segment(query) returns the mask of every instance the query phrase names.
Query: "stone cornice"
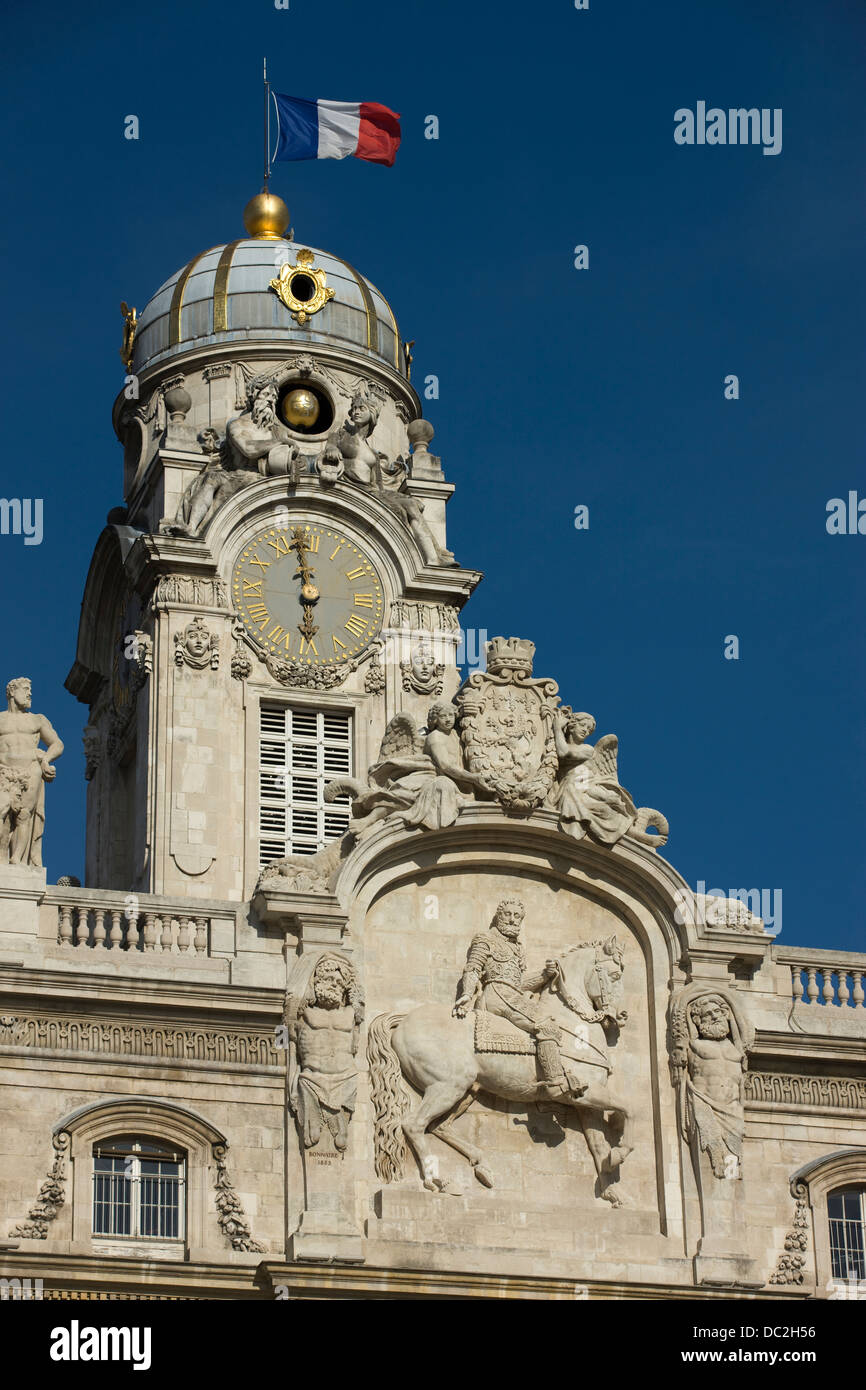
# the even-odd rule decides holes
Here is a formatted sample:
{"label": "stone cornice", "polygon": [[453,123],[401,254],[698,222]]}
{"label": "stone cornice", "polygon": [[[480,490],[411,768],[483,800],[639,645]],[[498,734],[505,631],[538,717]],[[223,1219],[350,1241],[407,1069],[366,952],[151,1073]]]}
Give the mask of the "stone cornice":
{"label": "stone cornice", "polygon": [[255,1253],[227,1252],[221,1261],[156,1261],[152,1259],[97,1255],[69,1251],[40,1249],[37,1241],[23,1240],[17,1249],[0,1253],[0,1273],[5,1277],[39,1277],[45,1281],[44,1298],[56,1297],[58,1290],[68,1291],[73,1298],[76,1291],[103,1291],[115,1295],[134,1290],[137,1296],[195,1298],[229,1294],[233,1298],[268,1298],[257,1285],[261,1256]]}
{"label": "stone cornice", "polygon": [[824,1034],[782,1033],[758,1028],[751,1058],[759,1070],[758,1063],[774,1057],[783,1058],[786,1062],[806,1060],[829,1065],[848,1062],[866,1067],[866,1039],[853,1037],[849,1038]]}
{"label": "stone cornice", "polygon": [[[731,1299],[731,1289],[673,1283],[667,1284],[564,1279],[519,1275],[493,1275],[456,1270],[446,1271],[343,1265],[339,1266],[286,1264],[268,1260],[262,1262],[259,1273],[262,1282],[267,1281],[272,1289],[287,1288],[289,1300],[315,1297],[360,1298],[445,1298],[559,1300],[573,1302],[577,1299],[682,1300]],[[799,1297],[788,1290],[764,1290],[737,1289],[737,1298],[768,1300]]]}
{"label": "stone cornice", "polygon": [[[139,375],[141,400],[147,399],[163,382],[181,374],[188,376],[203,370],[212,363],[250,361],[255,363],[259,372],[267,365],[277,366],[296,357],[312,357],[335,371],[379,381],[393,397],[404,402],[411,418],[420,418],[423,413],[420,399],[410,382],[386,362],[351,349],[318,342],[300,343],[290,339],[275,339],[270,342],[263,340],[230,340],[193,347],[154,364]],[[122,390],[115,399],[112,410],[112,420],[116,434],[121,412],[130,405]]]}
{"label": "stone cornice", "polygon": [[143,595],[160,575],[176,574],[192,576],[212,577],[216,575],[217,566],[206,543],[202,540],[149,533],[144,533],[138,539],[127,557],[126,566],[131,581]]}
{"label": "stone cornice", "polygon": [[89,1004],[102,1015],[114,1008],[120,1011],[118,1016],[129,1018],[131,1009],[143,1018],[148,1008],[159,1011],[154,1017],[162,1018],[165,1010],[184,1010],[186,1016],[196,1010],[211,1017],[219,1013],[228,1021],[253,1017],[271,1017],[282,1012],[284,992],[282,988],[248,987],[213,981],[182,981],[168,977],[160,979],[156,973],[147,977],[125,978],[92,970],[82,973],[28,966],[23,968],[0,965],[0,999],[9,1003],[22,999],[44,1009],[47,999],[62,1001],[66,1006],[73,1001],[86,1011]]}

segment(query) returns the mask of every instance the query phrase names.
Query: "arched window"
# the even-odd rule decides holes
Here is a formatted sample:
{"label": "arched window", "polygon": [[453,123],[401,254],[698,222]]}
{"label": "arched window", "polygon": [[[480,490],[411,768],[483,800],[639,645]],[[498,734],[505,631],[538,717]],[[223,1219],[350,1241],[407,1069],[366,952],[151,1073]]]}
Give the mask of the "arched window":
{"label": "arched window", "polygon": [[159,1139],[136,1135],[118,1135],[99,1140],[93,1146],[93,1183],[92,1234],[96,1237],[120,1237],[134,1240],[183,1241],[185,1233],[186,1152]]}
{"label": "arched window", "polygon": [[216,1189],[220,1160],[228,1141],[209,1121],[187,1107],[155,1097],[140,1096],[102,1100],[87,1104],[61,1118],[54,1130],[69,1134],[68,1179],[65,1203],[59,1208],[55,1234],[100,1255],[144,1257],[155,1260],[184,1260],[191,1250],[225,1249],[226,1234],[221,1225]]}
{"label": "arched window", "polygon": [[806,1204],[811,1210],[807,1236],[805,1284],[811,1283],[809,1267],[814,1259],[814,1295],[820,1298],[863,1297],[866,1292],[866,1147],[851,1147],[834,1150],[810,1161],[791,1176],[791,1192],[799,1204]]}
{"label": "arched window", "polygon": [[866,1254],[864,1250],[864,1233],[866,1229],[866,1187],[850,1186],[837,1188],[827,1194],[827,1211],[829,1222],[829,1231],[832,1277],[839,1280],[866,1280]]}

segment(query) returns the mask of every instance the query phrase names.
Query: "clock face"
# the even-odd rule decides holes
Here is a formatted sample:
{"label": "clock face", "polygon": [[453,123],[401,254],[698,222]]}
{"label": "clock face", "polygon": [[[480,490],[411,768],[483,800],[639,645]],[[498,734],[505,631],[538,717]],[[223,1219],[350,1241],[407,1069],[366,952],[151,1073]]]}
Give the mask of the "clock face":
{"label": "clock face", "polygon": [[315,665],[331,665],[355,660],[381,629],[383,612],[382,582],[368,556],[339,530],[314,522],[293,518],[288,525],[265,528],[249,542],[235,564],[232,583],[233,601],[246,631],[260,649],[288,660]]}

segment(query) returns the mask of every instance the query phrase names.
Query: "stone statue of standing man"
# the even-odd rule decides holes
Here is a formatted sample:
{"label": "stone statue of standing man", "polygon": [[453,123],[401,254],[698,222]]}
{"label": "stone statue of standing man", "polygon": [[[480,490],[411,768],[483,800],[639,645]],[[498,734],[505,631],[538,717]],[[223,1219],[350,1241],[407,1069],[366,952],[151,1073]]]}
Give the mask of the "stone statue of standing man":
{"label": "stone statue of standing man", "polygon": [[62,754],[64,746],[47,718],[31,712],[31,681],[21,676],[12,680],[6,686],[7,712],[0,712],[0,866],[4,863],[42,868],[41,845],[44,827],[44,783],[53,780],[57,772],[51,762]]}

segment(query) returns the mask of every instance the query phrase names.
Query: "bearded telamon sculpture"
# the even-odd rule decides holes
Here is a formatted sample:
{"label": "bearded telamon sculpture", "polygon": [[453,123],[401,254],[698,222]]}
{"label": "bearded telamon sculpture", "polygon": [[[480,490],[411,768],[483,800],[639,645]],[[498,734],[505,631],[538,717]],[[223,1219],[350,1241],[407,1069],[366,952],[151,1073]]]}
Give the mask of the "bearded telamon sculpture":
{"label": "bearded telamon sculpture", "polygon": [[708,983],[694,983],[681,990],[671,1003],[671,1066],[673,1083],[679,1088],[680,1130],[690,1149],[700,1205],[702,1234],[697,1251],[699,1279],[715,1283],[722,1279],[754,1282],[753,1262],[745,1253],[748,1248],[743,1160],[745,1122],[744,1107],[744,1073],[755,1033],[736,991]]}
{"label": "bearded telamon sculpture", "polygon": [[682,1096],[682,1121],[685,1134],[707,1158],[713,1175],[722,1179],[740,1179],[744,1131],[743,1074],[746,1064],[746,1049],[740,1026],[731,1005],[722,994],[705,989],[674,1014],[675,1047],[672,1058],[673,1067],[678,1070]]}
{"label": "bearded telamon sculpture", "polygon": [[302,962],[287,1004],[289,1040],[294,1050],[290,1071],[290,1104],[296,1115],[305,1148],[315,1147],[325,1130],[330,1132],[336,1150],[343,1152],[348,1144],[348,1128],[355,1107],[357,1091],[357,1070],[355,1059],[364,1011],[363,997],[354,967],[343,955],[331,952],[320,955],[304,982],[306,961]]}
{"label": "bearded telamon sculpture", "polygon": [[[64,746],[46,716],[31,713],[31,681],[22,677],[11,680],[6,687],[8,710],[0,714],[0,863],[18,864],[38,868],[42,866],[41,845],[44,827],[44,783],[54,779],[56,771],[51,762],[62,754]],[[40,742],[47,746],[40,750]]]}

